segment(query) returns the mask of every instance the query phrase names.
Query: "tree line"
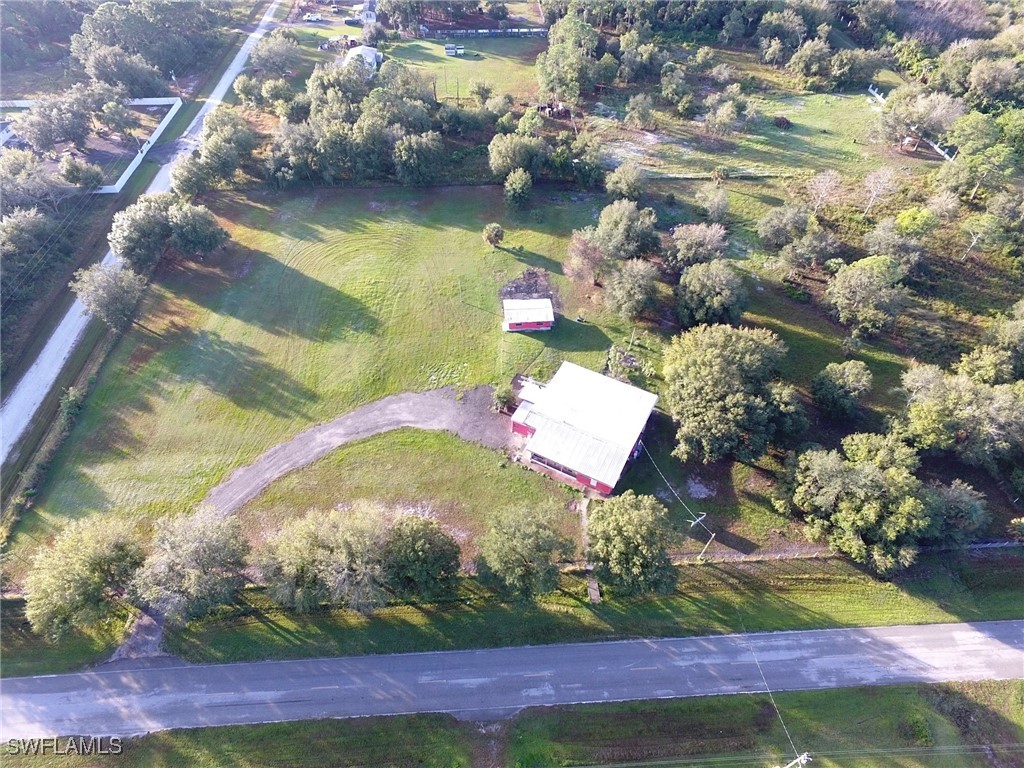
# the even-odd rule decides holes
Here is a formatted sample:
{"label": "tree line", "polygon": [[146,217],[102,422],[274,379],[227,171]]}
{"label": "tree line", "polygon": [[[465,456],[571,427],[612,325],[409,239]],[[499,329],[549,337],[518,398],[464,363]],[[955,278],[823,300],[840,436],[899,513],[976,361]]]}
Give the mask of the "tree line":
{"label": "tree line", "polygon": [[[397,512],[366,501],[325,512],[314,510],[286,522],[254,550],[249,547],[238,521],[203,506],[194,513],[158,519],[147,537],[141,524],[101,515],[71,522],[35,555],[25,581],[26,615],[35,631],[56,640],[75,630],[88,630],[122,610],[150,609],[179,624],[208,614],[234,601],[243,585],[255,580],[280,607],[298,613],[344,608],[368,615],[390,603],[446,601],[457,599],[461,551],[455,539],[431,518]],[[603,581],[620,594],[663,593],[673,590],[677,575],[669,560],[667,510],[653,497],[628,493],[595,506],[589,519],[590,555]],[[499,600],[526,600],[557,588],[560,568],[573,562],[577,546],[552,527],[553,510],[515,509],[496,515],[480,541],[474,571]]]}

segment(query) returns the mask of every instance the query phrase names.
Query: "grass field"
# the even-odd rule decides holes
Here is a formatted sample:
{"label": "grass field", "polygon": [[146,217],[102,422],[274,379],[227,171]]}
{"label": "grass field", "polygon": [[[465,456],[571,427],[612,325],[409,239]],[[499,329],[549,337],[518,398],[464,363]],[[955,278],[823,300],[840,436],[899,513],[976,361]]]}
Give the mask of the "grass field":
{"label": "grass field", "polygon": [[841,560],[804,560],[682,567],[676,591],[666,597],[618,598],[607,593],[603,604],[589,603],[584,579],[564,574],[559,590],[529,603],[502,603],[473,580],[464,578],[458,600],[443,604],[390,606],[369,617],[345,610],[301,616],[277,610],[260,590],[248,590],[238,603],[212,618],[194,622],[167,637],[166,649],[196,663],[491,647],[639,637],[678,636],[733,632],[987,620],[1024,617],[1024,608],[1019,599],[1019,575],[1024,562],[1019,555],[964,561],[931,557],[894,582],[882,582]]}
{"label": "grass field", "polygon": [[387,55],[427,73],[435,82],[437,95],[440,100],[471,99],[468,86],[476,80],[492,86],[495,94],[510,93],[518,99],[532,98],[536,91],[537,85],[534,63],[538,54],[546,49],[546,40],[542,38],[482,38],[478,39],[460,39],[458,43],[466,45],[465,57],[448,57],[444,52],[444,40],[414,40],[397,43],[387,48]]}
{"label": "grass field", "polygon": [[[93,757],[7,758],[4,763],[13,767],[116,764],[128,768],[234,768],[323,766],[393,768],[458,768],[472,766],[531,768],[566,765],[761,766],[784,762],[792,757],[788,741],[767,695],[754,695],[529,709],[500,723],[461,723],[446,715],[316,721],[162,732],[127,742],[124,754],[103,763]],[[775,694],[775,700],[797,748],[812,753],[814,764],[834,768],[951,768],[988,764],[986,754],[1007,768],[1021,766],[1024,736],[1024,682],[1010,681],[863,688]]]}
{"label": "grass field", "polygon": [[[853,768],[953,768],[985,764],[985,753],[980,744],[988,745],[1001,765],[1021,766],[1024,735],[1024,683],[1013,681],[927,686],[905,686],[775,694],[775,700],[798,750],[812,753],[814,766]],[[758,695],[527,710],[515,719],[508,737],[507,766],[538,766],[614,764],[710,766],[776,765],[795,757],[768,696]]]}
{"label": "grass field", "polygon": [[510,462],[503,454],[466,442],[448,433],[406,429],[374,437],[340,448],[314,464],[283,477],[237,513],[247,530],[255,532],[276,526],[296,515],[297,510],[316,509],[325,510],[355,499],[370,498],[398,509],[411,509],[434,518],[460,542],[464,564],[468,564],[477,554],[476,539],[486,531],[491,518],[507,509],[511,503],[525,509],[547,509],[548,518],[571,540],[579,539],[579,517],[566,508],[573,494],[544,476]]}
{"label": "grass field", "polygon": [[[504,215],[499,189],[444,188],[425,196],[416,190],[324,191],[295,195],[224,196],[213,203],[234,236],[229,251],[200,264],[168,265],[158,275],[140,320],[160,336],[136,329],[126,334],[106,364],[78,425],[51,465],[50,480],[14,535],[14,550],[22,555],[69,519],[105,510],[143,518],[190,509],[233,468],[250,462],[263,450],[315,423],[333,418],[360,404],[400,391],[504,382],[520,370],[546,378],[563,358],[600,369],[608,345],[628,335],[623,323],[574,293],[559,272],[567,236],[600,206],[596,198],[572,205],[555,192],[555,203],[512,217]],[[590,323],[560,322],[558,330],[541,338],[501,333],[497,289],[530,265],[552,270],[568,318],[584,312]],[[494,217],[507,227],[506,249],[492,250],[481,241],[480,228]]]}
{"label": "grass field", "polygon": [[32,632],[24,613],[24,601],[16,599],[3,599],[0,603],[0,644],[3,652],[0,658],[0,676],[9,677],[56,673],[72,671],[101,661],[110,655],[121,638],[128,619],[128,613],[119,614],[113,619],[89,634],[76,632],[65,638],[57,645]]}
{"label": "grass field", "polygon": [[459,724],[448,715],[419,715],[397,718],[364,718],[202,729],[156,733],[127,743],[123,755],[104,758],[5,758],[5,765],[38,768],[61,765],[82,766],[116,765],[125,768],[264,768],[271,766],[294,768],[330,766],[341,768],[465,768],[479,764],[473,759],[472,726]]}

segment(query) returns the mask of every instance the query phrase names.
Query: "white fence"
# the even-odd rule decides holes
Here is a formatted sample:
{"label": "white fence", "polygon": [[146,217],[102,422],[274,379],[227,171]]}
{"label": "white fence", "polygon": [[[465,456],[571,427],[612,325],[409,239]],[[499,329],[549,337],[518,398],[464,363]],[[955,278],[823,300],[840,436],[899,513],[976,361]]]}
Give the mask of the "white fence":
{"label": "white fence", "polygon": [[[126,102],[127,106],[169,106],[171,107],[152,133],[140,148],[132,161],[114,184],[102,186],[92,190],[92,194],[117,194],[121,192],[128,181],[141,164],[150,150],[160,137],[181,108],[184,103],[180,97],[155,97],[133,99]],[[0,100],[0,108],[29,108],[34,104],[34,100]],[[0,147],[13,135],[12,129],[6,128],[0,136]]]}
{"label": "white fence", "polygon": [[[941,147],[936,143],[927,138],[922,136],[922,140],[927,144],[947,161],[952,162],[955,157],[955,153],[951,156]],[[875,88],[873,84],[869,84],[868,91],[878,102],[884,105],[888,99]],[[917,130],[915,126],[912,130]]]}
{"label": "white fence", "polygon": [[432,29],[425,26],[420,26],[420,35],[425,38],[439,39],[448,38],[488,38],[511,37],[546,37],[549,32],[546,28],[471,29],[446,29],[442,28]]}

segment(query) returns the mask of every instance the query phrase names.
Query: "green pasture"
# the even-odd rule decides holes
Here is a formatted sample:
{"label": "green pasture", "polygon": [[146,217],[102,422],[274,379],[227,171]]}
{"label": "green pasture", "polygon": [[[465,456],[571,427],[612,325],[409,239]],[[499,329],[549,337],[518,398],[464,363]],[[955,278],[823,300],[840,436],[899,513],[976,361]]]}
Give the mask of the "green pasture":
{"label": "green pasture", "polygon": [[[387,48],[386,55],[424,72],[434,81],[438,100],[472,99],[468,88],[472,82],[479,81],[492,85],[495,94],[510,93],[521,101],[534,97],[537,87],[534,65],[537,55],[546,49],[546,38],[460,38],[456,40],[431,40],[421,39],[399,42]],[[466,46],[465,57],[445,56],[444,43],[457,43]]]}
{"label": "green pasture", "polygon": [[[420,190],[336,190],[286,194],[223,195],[208,202],[233,232],[229,249],[201,263],[167,263],[157,274],[139,321],[147,328],[128,331],[108,359],[79,422],[51,465],[49,480],[14,533],[13,548],[20,556],[37,546],[70,519],[101,512],[146,518],[190,509],[235,467],[248,464],[266,449],[308,427],[389,394],[413,390],[506,383],[518,371],[549,377],[564,358],[600,370],[609,344],[629,337],[625,324],[574,290],[560,273],[568,233],[590,220],[601,204],[598,198],[541,192],[532,211],[507,216],[497,188],[437,188],[426,195]],[[541,337],[502,333],[498,289],[529,266],[548,270],[561,297],[562,315],[556,330]],[[502,249],[490,249],[479,236],[482,226],[495,219],[509,231]],[[589,322],[572,321],[581,312]]]}

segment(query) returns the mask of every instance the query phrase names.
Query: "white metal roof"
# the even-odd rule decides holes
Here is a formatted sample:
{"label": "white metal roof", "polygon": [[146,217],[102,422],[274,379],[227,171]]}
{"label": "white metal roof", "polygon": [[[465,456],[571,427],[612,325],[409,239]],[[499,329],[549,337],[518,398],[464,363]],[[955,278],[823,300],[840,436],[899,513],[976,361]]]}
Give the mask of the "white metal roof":
{"label": "white metal roof", "polygon": [[610,486],[615,485],[658,399],[654,394],[566,361],[547,385],[538,391],[525,422],[536,430],[525,446],[528,450],[586,475]]}
{"label": "white metal roof", "polygon": [[544,299],[509,299],[503,300],[503,309],[505,322],[510,323],[539,322],[554,322],[554,313],[551,299]]}
{"label": "white metal roof", "polygon": [[519,394],[519,400],[532,404],[538,400],[543,389],[543,385],[531,379],[527,379],[523,381]]}
{"label": "white metal roof", "polygon": [[370,70],[375,70],[380,60],[381,55],[376,48],[364,45],[359,45],[348,50],[345,56],[344,65],[347,66],[357,58],[361,58],[366,67]]}

